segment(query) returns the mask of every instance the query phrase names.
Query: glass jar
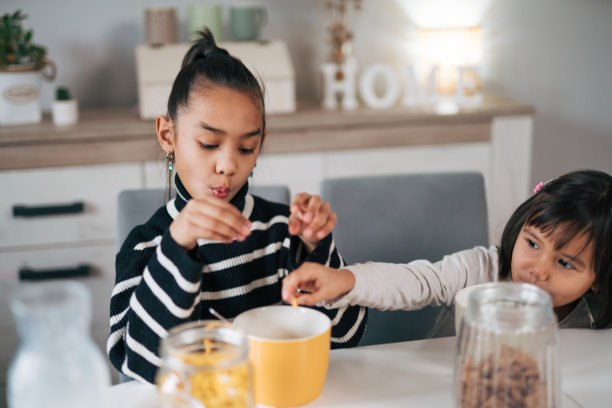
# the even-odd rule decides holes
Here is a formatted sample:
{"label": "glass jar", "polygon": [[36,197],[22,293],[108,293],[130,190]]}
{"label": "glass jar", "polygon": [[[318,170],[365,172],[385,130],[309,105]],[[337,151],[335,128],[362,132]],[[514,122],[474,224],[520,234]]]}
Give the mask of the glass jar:
{"label": "glass jar", "polygon": [[74,281],[57,281],[59,282],[29,283],[20,285],[11,294],[9,299],[11,311],[14,317],[20,339],[20,344],[9,368],[7,380],[7,399],[9,408],[20,408],[101,407],[105,406],[103,399],[106,389],[110,384],[110,373],[106,360],[89,335],[91,308],[90,293],[84,284]]}
{"label": "glass jar", "polygon": [[485,407],[490,408],[513,407],[536,408],[552,408],[560,406],[560,386],[558,344],[558,329],[550,295],[534,285],[505,282],[496,282],[482,285],[470,293],[467,309],[460,322],[455,363],[455,399],[457,408]]}
{"label": "glass jar", "polygon": [[161,342],[160,355],[162,362],[156,378],[156,382],[161,393],[171,394],[185,392],[201,401],[206,408],[249,408],[253,406],[253,394],[251,370],[248,359],[248,344],[246,336],[241,330],[229,324],[213,320],[187,323],[172,328]]}

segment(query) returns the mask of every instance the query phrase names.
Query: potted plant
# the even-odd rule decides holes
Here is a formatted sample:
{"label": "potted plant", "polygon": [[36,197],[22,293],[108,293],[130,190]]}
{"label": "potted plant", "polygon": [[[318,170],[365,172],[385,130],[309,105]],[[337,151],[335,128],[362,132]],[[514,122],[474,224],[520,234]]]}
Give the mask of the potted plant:
{"label": "potted plant", "polygon": [[41,122],[40,93],[40,75],[51,81],[55,76],[55,65],[47,57],[47,49],[33,42],[33,30],[25,30],[22,26],[22,21],[28,17],[22,13],[20,9],[13,13],[6,13],[0,17],[0,125],[31,123]]}
{"label": "potted plant", "polygon": [[75,124],[78,120],[78,104],[76,99],[72,99],[69,91],[67,87],[60,86],[56,88],[55,100],[52,105],[52,111],[53,123],[58,126]]}

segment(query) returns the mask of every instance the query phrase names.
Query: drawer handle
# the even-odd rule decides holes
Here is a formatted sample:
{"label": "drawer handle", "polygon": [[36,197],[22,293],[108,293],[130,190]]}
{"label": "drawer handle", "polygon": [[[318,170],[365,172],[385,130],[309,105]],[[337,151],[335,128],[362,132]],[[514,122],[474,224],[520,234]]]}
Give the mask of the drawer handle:
{"label": "drawer handle", "polygon": [[82,202],[75,202],[70,204],[41,206],[29,206],[17,205],[13,206],[13,217],[30,217],[65,214],[74,214],[84,212],[84,203]]}
{"label": "drawer handle", "polygon": [[36,270],[28,268],[21,268],[19,271],[19,280],[37,280],[52,279],[67,278],[87,276],[91,273],[92,269],[91,265],[83,264],[73,268],[43,269]]}

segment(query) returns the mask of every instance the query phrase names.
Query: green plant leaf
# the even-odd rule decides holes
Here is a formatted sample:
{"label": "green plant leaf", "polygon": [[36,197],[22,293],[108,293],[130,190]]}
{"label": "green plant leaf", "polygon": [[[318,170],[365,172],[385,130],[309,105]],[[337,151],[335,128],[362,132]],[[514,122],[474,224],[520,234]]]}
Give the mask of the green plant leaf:
{"label": "green plant leaf", "polygon": [[11,64],[34,64],[37,69],[43,68],[45,65],[47,51],[45,47],[33,43],[33,30],[24,30],[20,23],[27,18],[27,15],[22,13],[20,9],[12,13],[5,13],[0,18],[0,68],[5,68]]}
{"label": "green plant leaf", "polygon": [[56,100],[71,100],[69,91],[67,87],[59,86],[56,89]]}

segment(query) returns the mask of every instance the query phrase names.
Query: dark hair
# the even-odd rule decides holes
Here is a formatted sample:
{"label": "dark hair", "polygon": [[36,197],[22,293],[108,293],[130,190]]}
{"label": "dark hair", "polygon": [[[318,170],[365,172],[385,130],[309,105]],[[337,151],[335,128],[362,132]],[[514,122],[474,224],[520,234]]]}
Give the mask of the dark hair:
{"label": "dark hair", "polygon": [[556,248],[562,248],[575,236],[584,233],[587,238],[587,245],[593,244],[593,266],[595,273],[594,286],[599,290],[592,294],[599,305],[599,311],[595,319],[595,327],[602,328],[608,326],[612,320],[612,177],[604,172],[592,170],[584,170],[569,173],[548,182],[535,194],[518,207],[505,226],[501,239],[499,265],[500,269],[500,278],[504,279],[510,276],[512,255],[516,239],[525,225],[534,226],[554,240]]}
{"label": "dark hair", "polygon": [[188,106],[190,95],[193,89],[204,89],[216,86],[224,86],[244,93],[252,97],[255,103],[259,104],[262,115],[262,136],[265,129],[265,110],[263,85],[239,59],[230,55],[226,50],[218,47],[210,30],[206,28],[198,33],[200,38],[196,40],[187,52],[183,60],[180,71],[174,81],[168,102],[167,113],[169,119],[176,121],[179,109]]}

